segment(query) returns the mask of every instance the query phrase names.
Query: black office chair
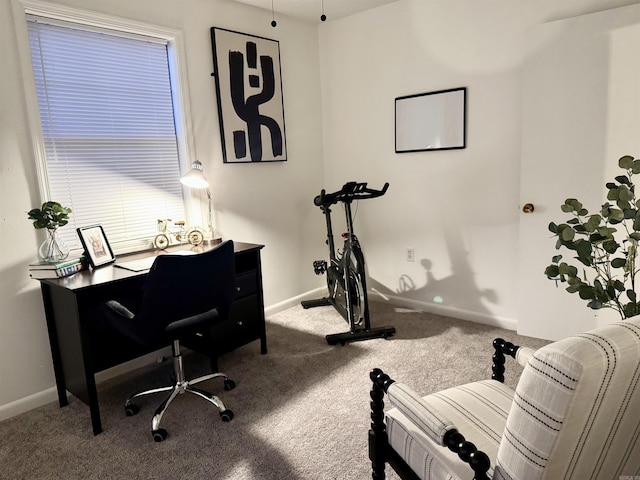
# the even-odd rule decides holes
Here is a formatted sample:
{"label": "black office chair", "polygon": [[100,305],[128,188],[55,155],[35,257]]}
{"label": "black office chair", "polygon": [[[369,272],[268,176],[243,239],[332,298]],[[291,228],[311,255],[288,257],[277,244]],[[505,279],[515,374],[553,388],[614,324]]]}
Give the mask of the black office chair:
{"label": "black office chair", "polygon": [[176,255],[166,254],[158,256],[149,272],[140,302],[134,313],[127,307],[115,300],[110,300],[103,305],[107,322],[122,334],[146,347],[158,349],[172,341],[174,369],[174,385],[134,393],[125,401],[125,413],[130,417],[138,413],[138,408],[133,402],[136,398],[153,393],[170,392],[155,412],[152,421],[152,434],[155,441],[161,443],[167,436],[167,430],[160,428],[160,422],[165,411],[177,395],[189,392],[200,396],[218,408],[222,421],[229,422],[233,417],[233,412],[226,408],[219,398],[193,385],[217,377],[224,377],[224,388],[228,391],[236,386],[224,373],[213,373],[188,381],[185,377],[180,349],[180,339],[187,335],[192,335],[226,319],[234,296],[234,250],[232,241],[226,241],[214,249],[201,254],[187,255]]}

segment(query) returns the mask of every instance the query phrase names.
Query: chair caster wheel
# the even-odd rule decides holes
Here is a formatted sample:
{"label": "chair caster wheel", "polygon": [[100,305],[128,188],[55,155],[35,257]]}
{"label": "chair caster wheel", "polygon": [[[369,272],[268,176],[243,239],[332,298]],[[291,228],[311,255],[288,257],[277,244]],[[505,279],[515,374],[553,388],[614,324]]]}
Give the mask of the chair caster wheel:
{"label": "chair caster wheel", "polygon": [[236,386],[234,381],[229,379],[226,379],[224,382],[224,390],[227,391],[233,390],[235,387]]}
{"label": "chair caster wheel", "polygon": [[233,419],[234,415],[234,414],[231,410],[227,409],[222,412],[220,412],[220,416],[223,422],[229,422]]}
{"label": "chair caster wheel", "polygon": [[135,415],[139,412],[139,407],[134,404],[130,404],[125,406],[125,412],[126,416],[131,417]]}
{"label": "chair caster wheel", "polygon": [[155,442],[160,442],[164,441],[167,437],[168,436],[168,432],[164,429],[157,429],[159,430],[152,431],[153,438]]}

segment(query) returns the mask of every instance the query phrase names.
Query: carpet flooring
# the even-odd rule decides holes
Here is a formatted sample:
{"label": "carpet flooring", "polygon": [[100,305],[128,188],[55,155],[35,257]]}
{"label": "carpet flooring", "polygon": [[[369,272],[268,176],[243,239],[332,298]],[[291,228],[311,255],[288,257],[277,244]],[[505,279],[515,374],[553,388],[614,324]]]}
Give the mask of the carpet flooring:
{"label": "carpet flooring", "polygon": [[[328,346],[323,335],[345,331],[348,326],[331,306],[305,310],[298,306],[267,317],[268,354],[260,355],[257,341],[219,358],[220,367],[238,386],[226,393],[219,378],[200,385],[222,399],[235,414],[233,421],[224,424],[210,404],[193,395],[182,395],[173,402],[163,419],[163,426],[170,434],[164,442],[155,444],[150,434],[150,420],[163,395],[147,397],[139,402],[140,412],[135,417],[125,417],[122,402],[132,391],[165,384],[171,370],[171,362],[153,365],[100,384],[98,389],[104,433],[92,436],[88,407],[69,394],[70,404],[61,410],[56,401],[0,423],[0,478],[5,479],[241,479],[346,479],[371,478],[367,447],[369,420],[369,371],[376,366],[425,395],[458,384],[490,378],[493,339],[500,336],[517,344],[538,348],[547,342],[502,329],[374,302],[370,303],[373,326],[394,325],[398,333],[390,339],[369,340],[345,345]],[[188,379],[207,372],[208,359],[192,352],[184,357]],[[514,387],[521,368],[511,361],[507,369],[507,383]],[[399,478],[388,469],[388,479]]]}

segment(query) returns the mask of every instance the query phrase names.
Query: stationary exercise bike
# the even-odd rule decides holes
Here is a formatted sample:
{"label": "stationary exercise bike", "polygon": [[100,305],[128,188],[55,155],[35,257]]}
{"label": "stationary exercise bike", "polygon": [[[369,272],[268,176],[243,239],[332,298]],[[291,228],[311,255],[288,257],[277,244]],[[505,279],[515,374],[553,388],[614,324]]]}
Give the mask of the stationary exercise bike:
{"label": "stationary exercise bike", "polygon": [[[369,189],[366,183],[348,182],[338,192],[328,193],[323,189],[320,194],[314,198],[314,204],[319,207],[325,216],[327,229],[327,243],[329,250],[329,264],[324,260],[313,261],[314,272],[318,275],[326,273],[329,296],[320,299],[301,301],[302,305],[305,309],[315,307],[332,305],[343,317],[349,325],[350,331],[327,335],[326,340],[331,345],[375,338],[387,338],[395,334],[395,328],[390,325],[371,329],[366,286],[364,256],[358,240],[353,231],[353,221],[351,209],[351,203],[355,200],[375,198],[385,194],[389,186],[386,182],[382,190]],[[332,228],[330,206],[339,202],[343,203],[346,217],[347,232],[342,234],[344,245],[342,252],[336,253]]]}

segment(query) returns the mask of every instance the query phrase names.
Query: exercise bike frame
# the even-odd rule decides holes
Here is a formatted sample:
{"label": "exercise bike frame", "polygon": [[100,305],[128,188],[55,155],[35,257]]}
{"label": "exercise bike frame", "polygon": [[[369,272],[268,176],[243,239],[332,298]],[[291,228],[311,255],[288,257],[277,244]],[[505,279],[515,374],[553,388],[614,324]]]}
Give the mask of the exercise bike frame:
{"label": "exercise bike frame", "polygon": [[[316,274],[326,273],[327,278],[328,296],[320,299],[303,301],[301,306],[308,308],[331,305],[339,312],[349,325],[350,330],[342,333],[326,335],[326,339],[329,344],[341,343],[376,338],[386,338],[395,334],[395,328],[389,326],[372,328],[369,314],[364,255],[357,237],[354,232],[351,205],[354,200],[374,198],[385,194],[389,186],[386,182],[382,190],[369,189],[366,183],[348,182],[337,192],[328,195],[324,189],[314,200],[314,204],[319,207],[325,216],[327,232],[327,243],[329,251],[329,265],[325,260],[314,261],[314,270]],[[347,232],[343,234],[344,244],[341,255],[336,251],[331,218],[331,205],[343,202],[346,220]]]}

